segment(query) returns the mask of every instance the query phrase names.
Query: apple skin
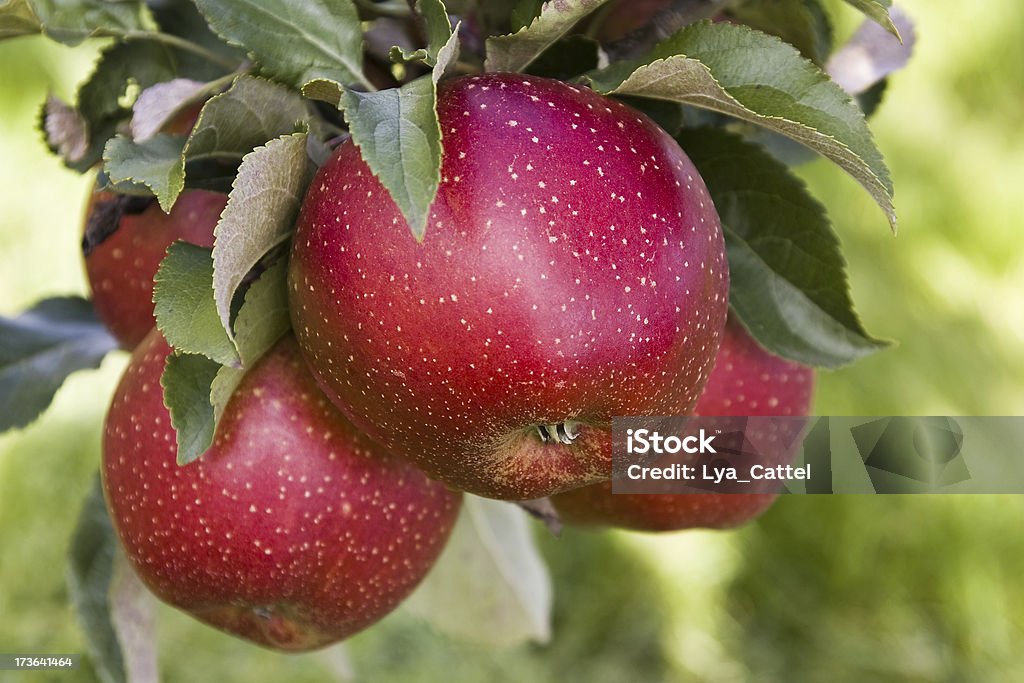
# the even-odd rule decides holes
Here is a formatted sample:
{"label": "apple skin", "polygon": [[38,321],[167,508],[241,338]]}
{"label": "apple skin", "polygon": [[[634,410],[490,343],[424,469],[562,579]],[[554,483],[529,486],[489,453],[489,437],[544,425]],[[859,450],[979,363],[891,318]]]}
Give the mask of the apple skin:
{"label": "apple skin", "polygon": [[[736,494],[709,493],[693,494],[613,494],[611,482],[603,482],[555,496],[552,501],[562,520],[569,524],[583,526],[613,526],[642,531],[668,531],[692,528],[731,528],[752,520],[766,510],[777,496],[768,493]],[[761,347],[738,322],[730,318],[714,368],[694,410],[697,416],[806,416],[809,411],[814,383],[814,369],[772,355]],[[779,452],[766,455],[776,464],[789,463],[796,452]],[[754,435],[751,439],[765,443],[764,435]]]}
{"label": "apple skin", "polygon": [[132,350],[155,325],[153,300],[154,278],[168,247],[177,239],[210,248],[214,240],[214,229],[227,201],[227,195],[203,190],[186,190],[179,197],[169,214],[165,214],[154,199],[138,213],[120,211],[111,203],[137,201],[104,191],[92,192],[86,212],[86,230],[99,211],[119,211],[120,215],[116,230],[84,255],[84,265],[97,314],[124,349]]}
{"label": "apple skin", "polygon": [[[727,314],[728,272],[719,220],[700,175],[676,142],[644,115],[586,89],[543,78],[493,73],[450,80],[440,86],[438,109],[445,144],[441,183],[422,243],[413,238],[400,212],[350,141],[343,144],[314,178],[301,210],[290,261],[289,284],[292,319],[303,355],[324,391],[361,430],[455,488],[497,499],[534,499],[608,478],[611,455],[611,416],[657,414],[692,408],[710,370]],[[575,439],[542,439],[537,427],[566,424]]]}
{"label": "apple skin", "polygon": [[211,448],[194,463],[181,467],[176,464],[175,434],[163,402],[160,380],[169,348],[156,329],[137,348],[116,393],[106,421],[103,449],[103,481],[109,510],[128,558],[143,581],[158,597],[206,623],[266,647],[284,651],[301,651],[325,646],[350,635],[381,618],[406,597],[431,568],[446,541],[460,506],[461,497],[357,432],[318,390],[289,334],[250,369],[228,403]]}

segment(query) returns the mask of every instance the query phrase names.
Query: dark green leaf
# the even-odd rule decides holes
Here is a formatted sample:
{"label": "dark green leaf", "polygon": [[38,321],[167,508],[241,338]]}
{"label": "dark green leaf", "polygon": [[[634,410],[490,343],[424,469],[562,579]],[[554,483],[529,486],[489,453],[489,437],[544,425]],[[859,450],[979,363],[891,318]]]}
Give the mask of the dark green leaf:
{"label": "dark green leaf", "polygon": [[185,141],[183,137],[164,134],[159,134],[143,142],[136,142],[126,136],[118,135],[108,141],[104,149],[104,169],[112,183],[132,182],[142,184],[150,188],[165,212],[170,211],[184,186],[184,169],[181,164],[182,152]]}
{"label": "dark green leaf", "polygon": [[25,35],[38,34],[42,29],[41,23],[28,0],[7,0],[0,8],[0,40]]}
{"label": "dark green leaf", "polygon": [[301,130],[310,116],[303,100],[295,91],[261,78],[243,75],[237,78],[230,89],[210,99],[204,106],[192,134],[185,147],[185,157],[190,161],[210,159],[229,160],[236,165],[247,154],[272,139]]}
{"label": "dark green leaf", "polygon": [[63,158],[66,165],[79,172],[85,172],[100,161],[106,142],[114,135],[119,124],[129,117],[130,111],[124,100],[131,84],[144,89],[175,76],[175,62],[171,50],[157,43],[149,41],[129,41],[115,44],[103,51],[91,75],[78,90],[76,112],[85,129],[85,149],[69,154],[69,150],[61,148],[61,131],[67,132],[67,121],[61,122],[62,110],[48,103],[43,112],[42,125],[49,148]]}
{"label": "dark green leaf", "polygon": [[[202,179],[227,179],[227,191],[230,187],[242,158],[258,147],[277,137],[305,129],[310,117],[305,102],[299,94],[293,90],[261,78],[243,75],[237,78],[230,89],[211,98],[204,106],[179,158],[179,168],[183,174],[187,168],[189,186],[211,186]],[[215,189],[225,189],[214,184]]]}
{"label": "dark green leaf", "polygon": [[602,92],[671,100],[724,113],[790,137],[832,160],[865,187],[885,212],[894,230],[897,222],[892,200],[892,185],[887,168],[867,126],[863,113],[843,90],[791,46],[774,37],[740,26],[704,22],[688,26],[662,43],[641,63],[617,64],[591,75],[595,87]]}
{"label": "dark green leaf", "polygon": [[671,135],[675,135],[682,127],[684,123],[684,115],[683,106],[677,103],[665,100],[659,100],[626,96],[620,96],[616,98],[650,117],[660,127]]}
{"label": "dark green leaf", "polygon": [[511,24],[512,13],[523,0],[450,0],[447,4],[453,13],[462,16],[470,14],[475,14],[480,23],[480,36],[486,36],[518,31],[521,27]]}
{"label": "dark green leaf", "polygon": [[877,111],[883,100],[888,87],[888,79],[883,79],[866,90],[860,93],[856,97],[856,101],[867,117],[872,117]]}
{"label": "dark green leaf", "polygon": [[[211,31],[206,21],[199,12],[192,0],[149,0],[148,5],[157,25],[162,32],[183,38],[227,60],[241,64],[246,56],[243,50],[228,44]],[[213,62],[204,56],[184,51],[177,51],[178,75],[192,79],[203,81],[212,80],[226,72],[222,65]]]}
{"label": "dark green leaf", "polygon": [[29,424],[49,406],[56,392],[70,374],[78,370],[96,368],[107,353],[117,348],[117,343],[97,318],[89,301],[75,297],[45,299],[16,318],[0,318],[0,432]]}
{"label": "dark green leaf", "polygon": [[832,30],[828,17],[818,0],[742,0],[728,8],[729,15],[741,23],[761,31],[777,36],[797,48],[804,56],[820,65],[827,59],[831,50]]}
{"label": "dark green leaf", "polygon": [[541,54],[525,71],[529,74],[562,80],[567,80],[577,77],[598,67],[600,45],[594,40],[582,35],[570,35],[559,40]]}
{"label": "dark green leaf", "polygon": [[546,50],[566,34],[582,19],[603,4],[607,0],[550,0],[542,5],[540,12],[530,25],[509,35],[489,37],[486,42],[487,57],[484,68],[488,71],[503,71],[516,72],[524,70]]}
{"label": "dark green leaf", "polygon": [[352,0],[305,0],[301,2],[286,0],[196,0],[196,4],[207,19],[212,29],[229,42],[245,47],[255,58],[264,74],[287,85],[302,89],[308,96],[338,103],[342,86],[361,86],[369,90],[374,89],[362,71],[363,50],[361,25]]}
{"label": "dark green leaf", "polygon": [[69,595],[84,634],[89,656],[100,679],[109,683],[127,683],[124,658],[111,616],[108,599],[118,542],[106,508],[101,482],[98,474],[81,510],[70,544],[67,573]]}
{"label": "dark green leaf", "polygon": [[216,309],[223,331],[231,335],[231,306],[238,288],[250,271],[271,249],[287,240],[292,234],[295,221],[313,171],[312,165],[307,155],[306,134],[297,133],[277,138],[248,154],[241,163],[225,209],[215,231],[216,238],[213,253],[213,290]]}
{"label": "dark green leaf", "polygon": [[544,0],[518,0],[512,10],[510,15],[511,29],[513,33],[517,32],[527,27],[539,16]]}
{"label": "dark green leaf", "polygon": [[214,294],[214,263],[211,250],[183,242],[177,242],[170,247],[155,276],[154,300],[157,325],[170,345],[178,352],[202,355],[223,365],[239,365],[240,358],[218,315]]}
{"label": "dark green leaf", "polygon": [[221,365],[203,356],[188,354],[177,355],[171,354],[167,359],[161,382],[164,392],[164,402],[169,412],[177,439],[177,461],[179,465],[186,465],[198,459],[211,445],[215,431],[215,416],[211,398],[211,387]]}
{"label": "dark green leaf", "polygon": [[144,29],[142,17],[142,3],[137,1],[83,0],[12,0],[0,6],[0,39],[42,32],[51,38],[67,45],[76,45],[91,36],[104,32],[120,32]]}
{"label": "dark green leaf", "polygon": [[67,580],[70,597],[84,634],[90,659],[97,674],[104,683],[130,683],[156,680],[156,653],[154,627],[153,599],[137,577],[118,545],[118,541],[106,508],[100,479],[97,475],[83,505],[71,542],[68,559]]}
{"label": "dark green leaf", "polygon": [[839,244],[826,215],[825,208],[810,195],[803,184],[782,164],[760,148],[737,137],[713,128],[684,131],[677,139],[697,167],[707,185],[725,229],[730,268],[730,302],[732,309],[760,344],[777,355],[808,365],[831,368],[844,365],[888,346],[872,338],[864,330],[854,311]]}
{"label": "dark green leaf", "polygon": [[[394,44],[389,51],[389,58],[396,63],[421,62],[432,67],[437,63],[438,54],[449,42],[452,36],[452,27],[444,4],[438,0],[419,0],[416,4],[417,11],[422,18],[427,40],[427,48],[410,49]],[[395,39],[400,39],[404,42],[407,38],[397,33],[392,33]],[[378,36],[380,32],[377,28]]]}
{"label": "dark green leaf", "polygon": [[291,325],[289,311],[287,285],[287,259],[282,258],[263,273],[246,291],[243,304],[240,309],[234,324],[237,343],[244,367],[250,367],[257,361],[289,330]]}
{"label": "dark green leaf", "polygon": [[417,0],[416,7],[418,12],[423,19],[427,42],[427,52],[430,58],[429,65],[433,66],[440,51],[448,42],[452,35],[452,26],[445,6],[441,0]]}
{"label": "dark green leaf", "polygon": [[359,146],[363,158],[388,191],[402,212],[413,234],[420,240],[424,236],[430,208],[440,183],[441,133],[435,106],[436,97],[435,84],[431,77],[424,76],[401,87],[372,93],[362,93],[346,90],[344,97],[344,109],[354,143]]}

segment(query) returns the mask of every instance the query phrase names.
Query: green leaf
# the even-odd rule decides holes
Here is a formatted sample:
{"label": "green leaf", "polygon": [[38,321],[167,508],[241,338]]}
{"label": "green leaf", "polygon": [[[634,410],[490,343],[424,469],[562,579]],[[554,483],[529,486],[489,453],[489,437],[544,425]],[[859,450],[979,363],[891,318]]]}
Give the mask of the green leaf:
{"label": "green leaf", "polygon": [[603,4],[607,0],[550,0],[542,6],[540,13],[529,26],[509,35],[491,37],[486,40],[486,51],[485,70],[490,71],[520,72],[526,68],[546,50],[567,33],[583,18]]}
{"label": "green leaf", "polygon": [[809,61],[803,59],[793,47],[774,37],[740,26],[703,22],[686,27],[657,46],[651,55],[638,64],[617,64],[590,75],[595,87],[603,93],[641,96],[674,101],[733,116],[792,138],[833,161],[865,187],[886,214],[893,229],[897,226],[889,173],[861,111],[845,92]]}
{"label": "green leaf", "polygon": [[117,343],[98,319],[89,301],[76,297],[45,299],[15,318],[0,317],[0,432],[28,425],[50,405],[56,392],[71,373],[79,370],[97,368],[107,353],[117,348]]}
{"label": "green leaf", "polygon": [[846,0],[846,2],[862,12],[889,32],[901,40],[900,32],[890,17],[888,8],[892,5],[891,0]]}
{"label": "green leaf", "polygon": [[174,56],[169,48],[153,41],[133,40],[114,44],[103,50],[89,79],[79,88],[77,106],[91,126],[113,117],[124,117],[129,110],[122,103],[130,87],[134,85],[144,89],[173,78],[177,73]]}
{"label": "green leaf", "polygon": [[286,0],[195,0],[214,31],[231,43],[245,47],[260,65],[262,73],[282,83],[301,89],[308,96],[338,103],[342,86],[361,86],[371,91],[373,87],[362,72],[363,58],[362,29],[355,6],[351,0],[305,0],[301,2]]}
{"label": "green leaf", "polygon": [[544,0],[518,0],[512,10],[510,15],[511,27],[513,33],[517,32],[529,26],[540,14]]}
{"label": "green leaf", "polygon": [[552,585],[544,562],[535,545],[530,524],[525,512],[513,503],[485,499],[466,494],[458,521],[436,566],[405,603],[408,609],[442,631],[464,639],[492,646],[513,646],[527,641],[548,642],[551,632]]}
{"label": "green leaf", "polygon": [[459,58],[461,47],[459,36],[461,21],[454,28],[445,43],[438,49],[437,53],[433,58],[433,68],[431,77],[435,85],[452,70]]}
{"label": "green leaf", "polygon": [[568,80],[598,68],[600,57],[600,46],[598,42],[588,37],[581,35],[569,35],[559,40],[546,50],[526,69],[526,73],[539,76],[561,80]]}
{"label": "green leaf", "polygon": [[[147,4],[160,31],[165,33],[183,38],[209,51],[221,56],[224,60],[242,64],[246,57],[245,52],[237,47],[229,45],[212,31],[192,0],[161,0]],[[201,81],[209,81],[217,78],[225,73],[225,68],[205,56],[179,50],[175,52],[179,76]]]}
{"label": "green leaf", "polygon": [[97,474],[83,505],[71,539],[66,576],[70,598],[84,635],[89,656],[96,673],[104,683],[123,683],[156,680],[156,658],[153,599],[137,577],[119,547],[117,538],[106,508],[100,478]]}
{"label": "green leaf", "polygon": [[224,366],[219,369],[211,386],[210,401],[214,408],[215,419],[218,423],[229,399],[248,369],[262,357],[290,328],[287,287],[287,259],[282,259],[260,276],[247,291],[234,325],[237,343],[242,360],[242,368]]}
{"label": "green leaf", "polygon": [[137,1],[83,0],[10,0],[0,6],[0,39],[42,32],[51,38],[67,45],[76,45],[91,36],[104,32],[120,32],[145,29],[142,18],[142,3]]}
{"label": "green leaf", "polygon": [[418,62],[428,64],[430,60],[430,56],[425,48],[421,48],[413,50],[408,50],[396,45],[392,47],[389,52],[389,59],[396,64],[404,64],[412,62]]}
{"label": "green leaf", "polygon": [[185,139],[179,136],[159,134],[143,142],[136,142],[123,135],[118,135],[108,141],[104,149],[104,169],[113,183],[129,182],[142,184],[150,188],[157,198],[163,211],[169,212],[183,188],[185,175],[181,160]]}
{"label": "green leaf", "polygon": [[452,33],[452,26],[445,6],[441,0],[418,0],[416,4],[417,11],[423,19],[424,23],[427,42],[427,53],[430,58],[428,64],[432,66],[436,63],[437,55],[451,39]]}
{"label": "green leaf", "polygon": [[282,258],[264,272],[248,289],[234,325],[238,348],[241,356],[243,367],[249,368],[264,355],[291,327],[289,311],[287,283],[287,259]]}
{"label": "green leaf", "polygon": [[760,344],[775,354],[808,365],[830,368],[840,367],[888,346],[866,334],[854,311],[839,242],[832,229],[824,207],[810,195],[803,183],[782,164],[761,148],[716,128],[684,131],[677,138],[703,177],[721,218],[725,232],[730,268],[730,303],[733,311]]}
{"label": "green leaf", "polygon": [[92,73],[79,89],[76,106],[76,116],[84,127],[85,149],[67,148],[66,136],[73,121],[65,118],[68,113],[59,101],[49,100],[44,108],[41,123],[48,145],[53,152],[59,155],[67,166],[79,172],[86,172],[101,159],[105,143],[115,134],[118,127],[131,112],[123,103],[130,86],[136,86],[145,89],[157,83],[173,78],[176,70],[174,57],[168,48],[152,41],[128,41],[116,43],[103,51]]}
{"label": "green leaf", "polygon": [[[684,107],[678,103],[669,101],[625,96],[618,96],[617,99],[650,117],[656,124],[671,135],[675,135],[687,122],[684,115]],[[698,112],[701,110],[689,109],[688,112]],[[688,127],[695,127],[702,124],[694,124]]]}
{"label": "green leaf", "polygon": [[102,486],[97,475],[83,505],[71,539],[66,576],[70,598],[84,634],[89,655],[96,670],[102,680],[114,682],[126,681],[124,658],[116,634],[109,609],[108,596],[118,544],[105,504]]}
{"label": "green leaf", "polygon": [[177,438],[177,461],[179,465],[186,465],[198,459],[211,446],[215,430],[215,415],[211,400],[211,386],[221,366],[214,361],[201,355],[185,354],[178,355],[170,354],[167,359],[161,381],[164,392],[164,403],[168,410]]}
{"label": "green leaf", "polygon": [[42,26],[31,5],[27,0],[9,0],[0,6],[0,39],[36,34],[42,31]]}
{"label": "green leaf", "polygon": [[478,35],[485,36],[518,31],[522,26],[516,26],[511,22],[512,16],[523,0],[449,0],[448,5],[454,13],[460,16],[465,16],[472,13],[480,27]]}
{"label": "green leaf", "polygon": [[239,355],[219,318],[214,297],[214,263],[211,250],[184,242],[176,242],[169,247],[167,255],[162,261],[155,277],[154,297],[157,326],[169,344],[178,352],[202,355],[220,364],[236,366],[240,363]]}
{"label": "green leaf", "polygon": [[439,54],[451,41],[453,30],[445,6],[440,0],[419,0],[415,6],[422,19],[428,44],[427,48],[409,49],[396,45],[389,50],[389,58],[395,63],[421,62],[431,67],[435,66]]}
{"label": "green leaf", "polygon": [[432,77],[424,76],[400,87],[372,93],[362,93],[346,90],[344,96],[344,110],[353,141],[360,149],[363,158],[380,180],[402,212],[413,234],[421,240],[425,233],[430,208],[440,183],[441,133],[436,111],[436,87]]}
{"label": "green leaf", "polygon": [[827,59],[831,50],[832,30],[827,15],[818,0],[743,0],[729,7],[729,15],[741,23],[757,30],[774,35],[794,46],[807,58],[820,65]]}
{"label": "green leaf", "polygon": [[236,166],[246,154],[270,140],[293,133],[304,127],[309,115],[305,102],[294,90],[261,78],[244,75],[238,77],[228,90],[210,99],[204,106],[182,155],[189,161],[214,161]]}
{"label": "green leaf", "polygon": [[215,245],[213,251],[213,287],[216,310],[223,329],[231,337],[231,305],[238,287],[254,265],[273,248],[287,240],[294,230],[294,223],[313,172],[312,165],[307,155],[307,134],[297,133],[277,138],[251,152],[243,158],[226,207],[215,230]]}

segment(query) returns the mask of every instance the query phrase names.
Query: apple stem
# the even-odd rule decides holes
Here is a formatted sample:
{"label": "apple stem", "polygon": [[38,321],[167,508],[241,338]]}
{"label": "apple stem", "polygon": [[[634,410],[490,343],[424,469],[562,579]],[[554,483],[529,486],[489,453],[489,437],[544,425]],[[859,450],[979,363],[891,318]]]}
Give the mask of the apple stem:
{"label": "apple stem", "polygon": [[543,443],[560,443],[566,445],[571,445],[579,435],[579,422],[568,420],[560,423],[552,424],[538,425],[536,429]]}

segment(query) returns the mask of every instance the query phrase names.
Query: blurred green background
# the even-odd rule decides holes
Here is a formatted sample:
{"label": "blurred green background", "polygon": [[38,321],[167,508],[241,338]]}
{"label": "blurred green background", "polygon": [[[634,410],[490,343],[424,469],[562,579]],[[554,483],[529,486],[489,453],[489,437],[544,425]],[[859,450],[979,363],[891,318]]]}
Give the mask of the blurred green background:
{"label": "blurred green background", "polygon": [[[401,610],[350,642],[349,655],[362,681],[1024,681],[1024,600],[1019,578],[1024,570],[1023,500],[1017,496],[834,497],[784,499],[759,521],[735,533],[693,532],[660,536],[566,531],[561,539],[541,538],[555,578],[556,607],[553,643],[495,653],[441,636]],[[893,239],[880,212],[854,183],[824,162],[814,162],[801,172],[830,210],[849,259],[854,297],[870,332],[899,341],[899,346],[846,370],[821,376],[815,407],[817,414],[1024,415],[1024,143],[1024,3],[992,0],[982,5],[951,0],[908,0],[904,5],[917,22],[920,38],[912,65],[897,76],[873,125],[896,182],[902,233]],[[0,436],[0,652],[82,652],[82,637],[70,610],[63,577],[66,542],[98,461],[101,417],[125,359],[114,355],[96,372],[73,377],[44,418],[22,432]],[[34,39],[0,42],[0,314],[12,315],[43,296],[85,291],[78,258],[79,222],[88,181],[63,169],[46,151],[34,127],[38,106],[49,90],[69,100],[95,57],[95,44],[72,50]],[[267,653],[196,624],[170,608],[161,608],[161,669],[166,681],[322,681],[332,669],[326,656],[286,657]],[[87,669],[76,676],[40,674],[31,680],[93,680]],[[858,17],[845,9],[839,32],[849,34]]]}

